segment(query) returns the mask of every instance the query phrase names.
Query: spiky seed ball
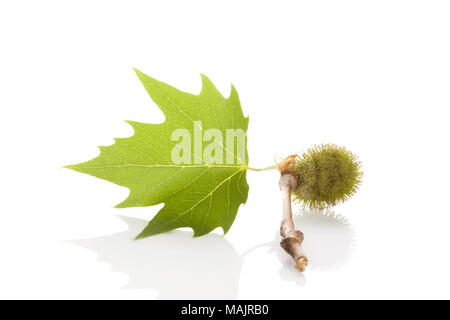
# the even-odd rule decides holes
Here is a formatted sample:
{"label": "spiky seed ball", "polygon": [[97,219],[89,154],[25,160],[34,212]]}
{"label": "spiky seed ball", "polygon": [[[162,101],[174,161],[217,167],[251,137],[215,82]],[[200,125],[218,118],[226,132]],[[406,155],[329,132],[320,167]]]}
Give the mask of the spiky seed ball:
{"label": "spiky seed ball", "polygon": [[362,174],[360,167],[360,163],[354,154],[342,147],[332,144],[324,144],[320,145],[316,145],[295,160],[291,167],[291,171],[297,175],[299,179],[298,187],[293,192],[293,198],[307,207],[320,209],[333,206],[348,199],[356,192],[361,182]]}

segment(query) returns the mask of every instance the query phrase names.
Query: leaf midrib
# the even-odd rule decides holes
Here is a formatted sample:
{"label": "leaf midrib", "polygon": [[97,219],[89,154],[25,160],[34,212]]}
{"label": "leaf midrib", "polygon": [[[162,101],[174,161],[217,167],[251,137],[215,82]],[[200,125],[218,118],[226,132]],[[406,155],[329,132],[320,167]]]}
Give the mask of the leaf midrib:
{"label": "leaf midrib", "polygon": [[92,169],[115,168],[135,167],[152,168],[159,168],[163,167],[170,168],[221,168],[230,168],[242,170],[247,170],[249,166],[245,165],[218,165],[214,164],[208,165],[209,164],[199,165],[169,165],[171,164],[163,165],[164,164],[159,165],[155,165],[133,164],[125,164],[123,165],[119,165],[97,166],[83,166],[84,168],[88,169]]}

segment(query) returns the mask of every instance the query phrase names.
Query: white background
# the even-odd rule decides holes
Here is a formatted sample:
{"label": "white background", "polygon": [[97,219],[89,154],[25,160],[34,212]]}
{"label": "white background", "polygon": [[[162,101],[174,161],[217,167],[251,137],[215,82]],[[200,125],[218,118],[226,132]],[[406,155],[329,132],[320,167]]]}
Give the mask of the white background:
{"label": "white background", "polygon": [[[446,1],[237,1],[2,1],[0,5],[0,97],[1,115],[0,298],[263,298],[286,299],[331,298],[450,298],[450,233],[449,190],[450,24],[450,3]],[[281,222],[277,172],[247,173],[250,190],[247,204],[241,208],[230,232],[223,239],[221,232],[192,240],[190,231],[178,231],[135,242],[131,239],[161,207],[118,209],[112,207],[127,196],[128,189],[60,167],[90,159],[98,154],[96,146],[113,144],[113,137],[131,136],[132,128],[122,121],[161,122],[164,117],[139,83],[132,67],[188,92],[199,93],[201,72],[208,75],[226,97],[232,83],[237,87],[245,114],[250,116],[248,149],[253,168],[273,164],[273,156],[301,152],[316,143],[330,142],[345,146],[360,157],[365,174],[361,190],[348,202],[335,208],[332,216],[304,214],[295,218],[299,228],[305,232],[305,248],[313,265],[302,275],[294,270],[291,259],[282,253],[275,240]]]}

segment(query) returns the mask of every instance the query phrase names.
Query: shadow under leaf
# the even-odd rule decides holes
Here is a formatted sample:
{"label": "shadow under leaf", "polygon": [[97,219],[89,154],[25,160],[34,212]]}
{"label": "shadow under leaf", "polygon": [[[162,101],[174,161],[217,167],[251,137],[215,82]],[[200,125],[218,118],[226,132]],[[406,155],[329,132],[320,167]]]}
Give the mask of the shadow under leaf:
{"label": "shadow under leaf", "polygon": [[98,254],[98,260],[110,264],[113,271],[122,272],[128,275],[130,279],[124,289],[156,289],[159,293],[158,299],[237,299],[239,279],[243,263],[243,259],[225,238],[216,234],[210,234],[197,238],[192,238],[192,232],[179,230],[139,240],[132,240],[146,225],[147,221],[140,219],[118,216],[129,226],[127,231],[96,238],[68,241],[71,243],[88,249]]}

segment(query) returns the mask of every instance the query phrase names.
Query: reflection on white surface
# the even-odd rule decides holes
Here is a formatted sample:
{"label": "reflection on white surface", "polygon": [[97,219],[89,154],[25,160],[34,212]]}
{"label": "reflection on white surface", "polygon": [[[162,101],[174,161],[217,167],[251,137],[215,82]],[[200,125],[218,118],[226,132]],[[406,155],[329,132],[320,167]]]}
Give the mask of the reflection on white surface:
{"label": "reflection on white surface", "polygon": [[176,231],[147,238],[136,241],[132,239],[148,224],[145,220],[126,217],[119,217],[128,224],[129,230],[123,232],[97,238],[71,241],[69,242],[89,249],[98,254],[98,260],[112,265],[112,270],[129,274],[130,282],[123,288],[132,289],[138,289],[149,288],[158,290],[160,299],[176,298],[203,299],[230,299],[237,298],[239,279],[244,258],[237,254],[233,246],[223,237],[216,234],[210,234],[197,238],[192,238],[192,232],[184,231]]}
{"label": "reflection on white surface", "polygon": [[[336,213],[332,210],[324,210],[320,211],[304,209],[301,209],[294,213],[293,219],[296,229],[301,230],[304,236],[303,248],[309,260],[309,268],[315,270],[325,270],[336,269],[347,262],[351,257],[352,250],[355,245],[354,234],[350,223],[342,216]],[[293,259],[281,250],[279,245],[281,238],[278,232],[276,238],[273,244],[272,252],[276,252],[278,257],[283,264],[280,274],[283,279],[292,280],[299,284],[303,285],[305,280],[299,280],[295,275],[296,270],[293,267]]]}
{"label": "reflection on white surface", "polygon": [[[301,287],[305,285],[308,270],[304,273],[297,272],[291,257],[283,251],[279,244],[281,239],[278,232],[274,241],[257,245],[242,255],[238,254],[232,245],[223,237],[216,234],[210,234],[197,238],[192,238],[192,231],[175,231],[135,241],[131,239],[148,224],[145,220],[120,216],[123,221],[127,223],[129,229],[127,231],[96,238],[70,241],[72,243],[91,250],[98,254],[98,260],[110,264],[113,271],[126,273],[131,278],[125,289],[143,289],[148,288],[158,290],[160,299],[188,298],[193,299],[237,299],[241,271],[245,256],[252,251],[264,247],[269,247],[269,252],[278,258],[282,266],[279,271],[279,275],[282,280],[292,282]],[[336,269],[350,258],[354,242],[352,227],[345,218],[331,211],[321,211],[299,210],[294,216],[295,227],[304,233],[305,237],[303,247],[310,263],[309,268],[322,270]]]}
{"label": "reflection on white surface", "polygon": [[332,210],[317,211],[305,210],[300,210],[294,217],[295,226],[303,232],[305,236],[303,247],[308,257],[312,269],[327,270],[338,268],[350,260],[352,251],[355,246],[355,242],[353,229],[351,225],[345,217],[336,213]]}
{"label": "reflection on white surface", "polygon": [[280,246],[281,237],[277,231],[274,241],[256,246],[248,251],[248,253],[258,248],[270,246],[269,252],[277,257],[282,265],[279,271],[280,278],[285,281],[293,282],[301,287],[306,285],[307,270],[327,270],[336,269],[347,262],[351,257],[352,250],[355,245],[354,234],[350,223],[342,216],[336,213],[332,210],[315,210],[301,209],[294,212],[293,220],[296,228],[304,233],[305,238],[303,244],[303,248],[309,260],[309,266],[305,273],[298,272],[294,267],[294,261]]}

